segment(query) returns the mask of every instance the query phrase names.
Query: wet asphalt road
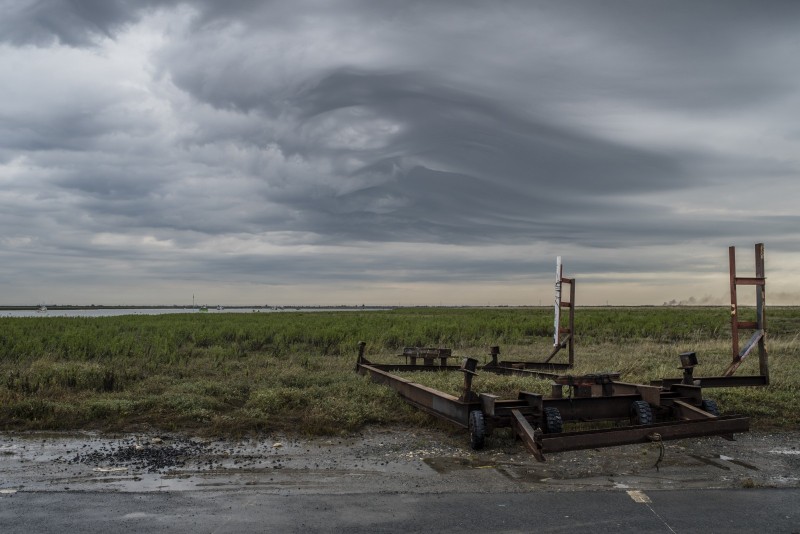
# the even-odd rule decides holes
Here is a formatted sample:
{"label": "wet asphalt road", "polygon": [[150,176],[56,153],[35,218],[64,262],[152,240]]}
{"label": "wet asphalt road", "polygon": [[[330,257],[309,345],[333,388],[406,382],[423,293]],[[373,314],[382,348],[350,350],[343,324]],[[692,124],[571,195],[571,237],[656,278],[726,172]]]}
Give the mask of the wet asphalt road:
{"label": "wet asphalt road", "polygon": [[82,533],[161,532],[214,533],[221,532],[524,532],[644,532],[675,533],[698,532],[745,532],[800,533],[800,489],[780,489],[616,491],[534,492],[511,494],[454,493],[442,494],[408,494],[284,495],[266,494],[255,490],[146,493],[70,492],[24,492],[0,495],[0,524],[4,533]]}
{"label": "wet asphalt road", "polygon": [[800,432],[750,432],[732,442],[711,437],[671,442],[663,447],[647,444],[554,454],[544,463],[536,462],[517,441],[497,439],[485,451],[470,451],[459,435],[447,436],[436,430],[376,429],[346,438],[292,439],[282,435],[235,441],[203,439],[179,435],[107,435],[91,433],[0,433],[0,533],[129,532],[517,532],[725,532],[800,533]]}

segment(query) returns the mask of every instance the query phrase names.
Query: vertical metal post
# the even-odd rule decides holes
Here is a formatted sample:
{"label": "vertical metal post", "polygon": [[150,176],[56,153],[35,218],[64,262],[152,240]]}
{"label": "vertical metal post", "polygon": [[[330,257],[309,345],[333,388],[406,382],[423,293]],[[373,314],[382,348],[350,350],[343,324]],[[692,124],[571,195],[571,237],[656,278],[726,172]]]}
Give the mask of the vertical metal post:
{"label": "vertical metal post", "polygon": [[569,364],[572,368],[574,364],[574,349],[575,329],[574,325],[575,307],[575,298],[576,290],[574,277],[570,281],[570,293],[569,314],[568,318],[569,324],[569,329],[570,333],[568,342],[569,360]]}
{"label": "vertical metal post", "polygon": [[476,369],[478,361],[476,359],[467,357],[462,360],[460,371],[464,373],[464,381],[463,392],[460,398],[461,401],[466,402],[470,402],[476,400],[478,396],[471,390],[473,377],[477,375]]}
{"label": "vertical metal post", "polygon": [[[569,364],[571,368],[574,364],[574,338],[575,328],[574,324],[575,306],[575,278],[563,278],[563,266],[560,255],[557,259],[554,310],[554,330],[553,337],[554,341],[553,350],[548,357],[543,363],[549,363],[562,348],[568,348],[569,352]],[[562,328],[561,323],[561,308],[565,306],[569,307],[568,318],[568,326]],[[564,287],[564,283],[569,284],[569,302],[563,300]],[[560,334],[567,334],[567,338],[562,338]]]}
{"label": "vertical metal post", "polygon": [[730,245],[729,250],[730,289],[731,303],[731,320],[732,342],[732,362],[738,360],[739,356],[739,341],[738,322],[737,295],[736,275],[735,254],[735,247]]}
{"label": "vertical metal post", "polygon": [[766,347],[766,333],[767,329],[766,320],[766,301],[765,292],[764,243],[757,243],[755,246],[755,276],[764,282],[760,285],[756,285],[756,298],[757,328],[763,333],[758,342],[759,354],[759,362],[760,374],[766,377],[767,383],[769,383],[768,358]]}
{"label": "vertical metal post", "polygon": [[358,355],[357,364],[356,368],[358,368],[358,365],[364,363],[365,360],[364,355],[365,350],[366,342],[362,341],[358,341]]}
{"label": "vertical metal post", "polygon": [[555,297],[554,302],[554,310],[555,314],[554,321],[554,347],[558,347],[560,344],[560,315],[562,300],[561,294],[562,292],[562,280],[563,268],[561,258],[561,256],[557,256],[556,267]]}
{"label": "vertical metal post", "polygon": [[491,346],[490,349],[490,353],[491,361],[489,365],[496,367],[499,365],[498,358],[498,357],[500,353],[500,347],[498,346]]}

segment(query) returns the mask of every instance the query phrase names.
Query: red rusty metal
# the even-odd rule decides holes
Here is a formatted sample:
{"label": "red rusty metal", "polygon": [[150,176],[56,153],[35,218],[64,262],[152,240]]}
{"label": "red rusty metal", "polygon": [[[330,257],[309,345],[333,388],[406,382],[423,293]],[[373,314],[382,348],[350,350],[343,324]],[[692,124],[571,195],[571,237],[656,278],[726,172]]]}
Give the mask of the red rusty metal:
{"label": "red rusty metal", "polygon": [[[447,365],[450,349],[412,348],[404,350],[405,365],[372,363],[364,357],[364,342],[359,343],[358,372],[394,389],[408,402],[433,415],[474,432],[492,432],[494,428],[511,427],[538,460],[544,461],[544,453],[712,435],[727,437],[749,430],[749,419],[741,416],[718,416],[715,402],[703,398],[702,388],[769,384],[766,347],[765,287],[763,244],[756,244],[756,277],[737,277],[735,270],[735,249],[729,248],[731,291],[731,313],[733,361],[724,376],[694,377],[693,372],[698,362],[695,353],[680,354],[684,378],[666,378],[648,385],[622,382],[618,372],[575,376],[562,374],[574,364],[574,279],[561,278],[561,283],[570,283],[570,302],[560,301],[561,306],[569,307],[569,327],[558,326],[556,337],[558,344],[544,362],[499,361],[500,347],[491,347],[491,362],[478,369],[476,359],[464,359],[461,366]],[[497,395],[473,392],[472,381],[479,371],[547,379],[552,380],[552,395],[547,396],[521,391],[516,399],[500,399]],[[391,371],[457,371],[465,373],[462,396],[456,397],[395,375]],[[736,285],[756,286],[756,321],[739,321]],[[561,422],[627,421],[643,423],[631,426],[562,432]],[[731,376],[743,358],[758,346],[761,376]],[[743,349],[739,349],[739,330],[748,328],[757,330]],[[551,359],[562,349],[569,347],[569,363],[550,363]],[[483,435],[472,435],[473,447],[483,446]],[[417,366],[417,358],[422,358],[424,363]]]}
{"label": "red rusty metal", "polygon": [[[769,384],[768,357],[766,347],[766,329],[765,296],[766,282],[764,264],[764,243],[757,243],[755,247],[755,277],[737,277],[736,268],[735,247],[729,247],[730,286],[731,296],[732,361],[722,375],[728,377],[733,375],[747,355],[757,346],[759,355],[759,372],[764,378],[764,385]],[[740,321],[737,289],[738,285],[749,286],[754,286],[756,291],[756,321]],[[748,342],[740,349],[739,330],[755,330]]]}
{"label": "red rusty metal", "polygon": [[585,431],[540,436],[539,441],[542,452],[546,453],[630,444],[672,440],[713,435],[726,436],[749,431],[749,419],[741,416],[729,416],[705,420],[677,421],[647,425]]}
{"label": "red rusty metal", "polygon": [[[740,416],[718,417],[704,410],[701,388],[695,385],[675,384],[664,387],[619,382],[611,374],[557,377],[554,383],[558,388],[579,384],[588,387],[589,395],[571,397],[545,396],[521,391],[516,399],[501,399],[495,395],[484,393],[478,394],[472,390],[472,379],[478,373],[475,359],[466,358],[458,369],[464,373],[464,390],[460,398],[392,374],[383,367],[398,367],[372,363],[364,357],[364,342],[359,345],[359,354],[356,368],[359,373],[370,376],[373,381],[392,387],[409,403],[432,415],[474,432],[475,428],[470,425],[471,413],[478,410],[482,428],[489,432],[496,428],[511,427],[539,461],[544,461],[543,453],[645,442],[650,433],[657,431],[664,440],[703,435],[728,435],[749,430],[749,419]],[[644,424],[631,427],[564,433],[560,429],[548,434],[547,414],[557,414],[559,425],[564,421],[617,421],[630,419],[633,404],[643,402],[646,407],[654,408],[662,421]],[[430,365],[403,365],[404,370],[430,370]],[[433,366],[442,372],[453,370],[451,365],[445,368]],[[472,443],[484,444],[482,435]]]}
{"label": "red rusty metal", "polygon": [[[720,376],[693,377],[693,369],[684,368],[684,379],[668,378],[652,381],[651,385],[669,386],[680,382],[691,383],[707,388],[762,386],[769,386],[769,374],[768,355],[766,347],[766,334],[767,330],[765,289],[766,285],[763,242],[755,245],[755,277],[737,277],[735,247],[729,247],[729,259],[731,306],[731,350],[732,358],[730,363]],[[740,321],[740,308],[737,290],[738,285],[754,286],[756,291],[755,321]],[[749,375],[733,376],[746,357],[756,348],[759,356],[759,375]],[[740,348],[740,333],[743,329],[754,331],[744,346]]]}

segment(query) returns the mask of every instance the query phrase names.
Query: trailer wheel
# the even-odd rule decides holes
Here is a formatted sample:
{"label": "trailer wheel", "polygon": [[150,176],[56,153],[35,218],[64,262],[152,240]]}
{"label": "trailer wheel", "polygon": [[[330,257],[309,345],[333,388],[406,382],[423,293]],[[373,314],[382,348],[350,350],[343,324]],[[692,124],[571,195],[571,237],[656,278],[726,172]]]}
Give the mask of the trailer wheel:
{"label": "trailer wheel", "polygon": [[719,409],[717,404],[715,400],[711,399],[703,399],[701,405],[701,409],[715,416],[719,417],[720,415]]}
{"label": "trailer wheel", "polygon": [[472,450],[480,450],[484,448],[486,431],[486,428],[484,416],[482,412],[478,410],[470,411],[469,418],[470,442]]}
{"label": "trailer wheel", "polygon": [[640,400],[632,402],[630,413],[630,420],[633,425],[645,425],[653,423],[653,415],[650,406],[646,401]]}
{"label": "trailer wheel", "polygon": [[547,407],[543,409],[544,417],[544,433],[548,434],[559,433],[563,432],[563,423],[561,415],[557,408],[553,407]]}

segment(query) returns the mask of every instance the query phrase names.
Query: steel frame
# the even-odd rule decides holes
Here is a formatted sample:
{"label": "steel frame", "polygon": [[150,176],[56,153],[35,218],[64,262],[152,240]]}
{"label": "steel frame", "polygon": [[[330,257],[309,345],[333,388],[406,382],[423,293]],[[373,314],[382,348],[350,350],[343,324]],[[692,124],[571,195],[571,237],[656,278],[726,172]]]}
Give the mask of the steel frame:
{"label": "steel frame", "polygon": [[[491,361],[479,369],[486,372],[530,376],[552,380],[552,393],[548,396],[521,391],[516,399],[501,399],[496,395],[473,392],[472,381],[478,370],[478,360],[465,357],[459,367],[446,362],[452,355],[449,349],[409,348],[404,349],[405,364],[378,364],[370,362],[364,355],[366,343],[360,341],[356,371],[396,390],[407,402],[439,418],[470,430],[473,449],[482,448],[485,436],[497,428],[510,427],[539,461],[544,461],[544,453],[712,435],[733,439],[733,434],[749,431],[749,419],[740,415],[720,416],[714,403],[703,398],[702,387],[726,387],[764,385],[769,383],[766,337],[764,247],[761,243],[756,245],[755,277],[736,277],[735,248],[729,247],[731,295],[732,361],[722,376],[694,377],[692,372],[697,363],[695,352],[680,354],[684,376],[678,379],[668,378],[647,385],[622,382],[618,373],[577,376],[558,374],[574,366],[574,342],[575,278],[563,278],[560,257],[557,262],[557,270],[553,350],[543,362],[499,361],[500,347],[491,347]],[[463,393],[458,397],[433,389],[396,375],[391,371],[461,371],[464,375]],[[739,321],[737,298],[737,285],[752,285],[756,287],[756,322]],[[563,433],[562,422],[567,421],[626,421],[632,423],[626,426]],[[743,360],[757,345],[759,350],[760,376],[732,376]],[[743,348],[739,351],[739,330],[752,329],[756,331]],[[568,363],[552,363],[552,359],[564,348],[568,349]],[[567,328],[561,326],[560,312],[563,307],[569,308]],[[569,302],[561,299],[563,284],[569,284]],[[564,388],[568,388],[569,395],[564,397]],[[417,357],[425,361],[417,366]]]}
{"label": "steel frame", "polygon": [[[730,274],[732,361],[720,376],[693,377],[692,369],[684,369],[684,378],[666,378],[652,383],[666,385],[677,383],[690,383],[709,388],[759,386],[769,385],[769,369],[766,342],[767,323],[766,318],[766,286],[764,244],[759,242],[755,246],[755,277],[737,277],[735,246],[729,246],[729,270]],[[740,321],[740,311],[738,303],[737,286],[754,286],[756,291],[755,321]],[[743,361],[755,347],[758,347],[759,361],[759,375],[749,375],[733,376]],[[752,336],[740,350],[740,330],[753,330]]]}
{"label": "steel frame", "polygon": [[[555,378],[561,373],[574,367],[575,357],[575,311],[576,279],[563,276],[561,258],[558,256],[557,265],[554,334],[554,343],[553,348],[544,361],[517,361],[499,360],[500,348],[496,346],[491,347],[489,356],[492,360],[482,368],[489,371],[499,374],[532,376],[540,378]],[[567,349],[568,359],[567,363],[554,362],[552,361],[563,349]],[[561,313],[562,308],[567,308],[567,326],[562,326]],[[564,284],[569,286],[569,301],[563,300]],[[562,334],[567,334],[563,338]]]}
{"label": "steel frame", "polygon": [[[519,375],[547,379],[556,377],[574,367],[575,357],[574,335],[575,331],[575,301],[576,289],[575,278],[563,277],[561,257],[558,257],[557,266],[554,335],[554,343],[553,348],[544,361],[521,361],[499,360],[500,346],[491,346],[489,355],[492,360],[481,368],[483,370],[503,375]],[[401,357],[405,359],[405,364],[383,364],[380,369],[393,371],[418,370],[432,371],[437,370],[458,370],[459,366],[447,365],[448,358],[452,357],[451,349],[424,347],[404,347]],[[566,363],[552,361],[565,348],[569,359]],[[561,308],[567,308],[566,326],[561,325]],[[569,286],[569,300],[563,300],[564,284]],[[424,362],[424,366],[415,366],[419,358]],[[435,360],[439,360],[438,366]]]}
{"label": "steel frame", "polygon": [[[749,419],[741,416],[719,416],[708,411],[699,386],[679,384],[661,387],[615,381],[614,375],[591,375],[583,377],[558,377],[553,384],[554,392],[568,386],[577,396],[558,394],[547,396],[521,391],[516,399],[500,399],[497,395],[473,392],[472,379],[477,373],[477,360],[466,357],[456,369],[464,373],[463,391],[459,397],[419,384],[392,373],[391,371],[435,370],[444,371],[453,370],[454,366],[399,365],[371,363],[364,355],[365,343],[360,341],[356,368],[357,372],[393,389],[407,402],[436,417],[470,430],[474,449],[482,448],[484,436],[489,435],[497,428],[511,427],[538,460],[544,461],[544,453],[617,445],[671,440],[697,436],[716,435],[732,438],[733,433],[749,431]],[[562,433],[562,421],[635,421],[634,407],[651,412],[658,421],[607,429],[599,429]],[[556,417],[557,424],[553,425],[551,417]]]}
{"label": "steel frame", "polygon": [[[764,264],[764,243],[757,243],[755,247],[755,277],[738,277],[736,273],[735,250],[734,246],[729,247],[730,282],[731,293],[732,362],[722,376],[731,376],[754,347],[758,345],[760,374],[765,378],[765,384],[769,383],[768,360],[765,340],[766,334],[765,295],[766,283]],[[752,322],[740,321],[737,299],[737,289],[738,285],[751,285],[755,287],[756,293],[756,321]],[[750,339],[740,351],[739,346],[739,329],[755,330]]]}

